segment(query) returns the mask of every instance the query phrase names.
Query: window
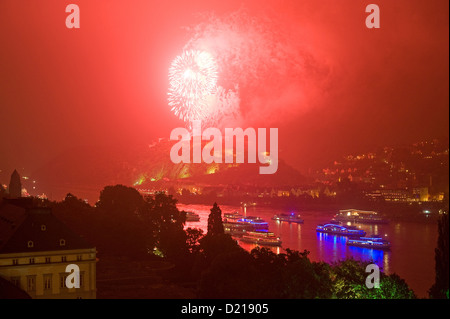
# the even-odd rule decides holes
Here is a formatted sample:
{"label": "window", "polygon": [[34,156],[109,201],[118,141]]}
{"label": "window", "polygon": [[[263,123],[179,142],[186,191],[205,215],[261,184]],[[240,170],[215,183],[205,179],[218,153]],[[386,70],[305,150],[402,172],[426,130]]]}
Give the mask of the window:
{"label": "window", "polygon": [[77,255],[77,261],[82,261],[82,255]]}
{"label": "window", "polygon": [[60,274],[60,288],[62,289],[67,288],[66,284],[66,280],[68,276],[69,275],[65,273],[61,273],[63,274]]}
{"label": "window", "polygon": [[62,262],[66,262],[67,261],[67,257],[66,256],[62,256],[61,259]]}
{"label": "window", "polygon": [[11,277],[11,282],[16,286],[20,288],[20,277]]}
{"label": "window", "polygon": [[51,257],[45,257],[45,263],[51,263]]}
{"label": "window", "polygon": [[41,225],[41,231],[46,231],[46,225]]}
{"label": "window", "polygon": [[35,259],[34,258],[30,258],[29,261],[30,264],[34,264],[35,263]]}
{"label": "window", "polygon": [[44,274],[44,291],[48,291],[52,289],[52,274]]}
{"label": "window", "polygon": [[18,259],[13,259],[13,265],[18,265],[19,263]]}
{"label": "window", "polygon": [[29,240],[27,244],[28,248],[33,248],[34,246],[33,240],[32,242],[30,239],[30,242]]}
{"label": "window", "polygon": [[27,291],[30,292],[35,292],[36,288],[36,276],[34,275],[32,276],[27,276]]}
{"label": "window", "polygon": [[80,288],[84,287],[84,283],[85,273],[84,271],[82,272],[80,272]]}
{"label": "window", "polygon": [[66,243],[64,239],[60,239],[59,241],[59,245],[61,246],[65,246]]}

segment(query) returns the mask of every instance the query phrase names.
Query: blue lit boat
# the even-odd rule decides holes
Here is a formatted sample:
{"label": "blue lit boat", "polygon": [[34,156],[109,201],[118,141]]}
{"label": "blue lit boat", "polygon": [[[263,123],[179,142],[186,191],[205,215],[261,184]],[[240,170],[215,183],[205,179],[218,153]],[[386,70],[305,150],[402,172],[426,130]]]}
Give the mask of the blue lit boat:
{"label": "blue lit boat", "polygon": [[245,217],[237,220],[237,224],[240,225],[245,226],[243,227],[247,230],[267,230],[269,227],[268,222],[259,217],[249,216],[250,217]]}
{"label": "blue lit boat", "polygon": [[380,236],[376,235],[373,235],[369,237],[363,237],[356,239],[349,239],[347,243],[347,245],[365,248],[376,249],[386,250],[390,249],[391,244],[389,241],[385,240]]}
{"label": "blue lit boat", "polygon": [[276,236],[273,232],[269,232],[266,230],[261,230],[257,231],[249,231],[244,234],[241,240],[243,242],[255,244],[263,246],[281,246],[281,242],[280,238]]}
{"label": "blue lit boat", "polygon": [[278,221],[283,221],[291,223],[303,223],[303,219],[299,216],[301,215],[296,215],[293,213],[288,214],[286,213],[281,213],[283,214],[275,215],[272,218],[272,219]]}
{"label": "blue lit boat", "polygon": [[366,235],[366,232],[353,226],[342,226],[338,224],[332,223],[328,223],[326,224],[321,224],[316,227],[316,231],[318,232],[331,234],[343,236],[354,237],[362,237]]}

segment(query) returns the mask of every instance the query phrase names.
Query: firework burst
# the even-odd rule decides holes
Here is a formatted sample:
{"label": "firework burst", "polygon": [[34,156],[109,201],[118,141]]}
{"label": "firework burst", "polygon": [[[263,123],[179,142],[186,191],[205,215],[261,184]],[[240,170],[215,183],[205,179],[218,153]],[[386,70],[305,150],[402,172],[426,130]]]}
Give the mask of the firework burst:
{"label": "firework burst", "polygon": [[216,91],[217,77],[217,66],[213,57],[205,51],[189,50],[184,52],[173,61],[169,70],[169,84],[168,101],[172,111],[181,119],[189,125],[194,120],[205,120],[210,116],[213,111],[210,101],[212,96]]}

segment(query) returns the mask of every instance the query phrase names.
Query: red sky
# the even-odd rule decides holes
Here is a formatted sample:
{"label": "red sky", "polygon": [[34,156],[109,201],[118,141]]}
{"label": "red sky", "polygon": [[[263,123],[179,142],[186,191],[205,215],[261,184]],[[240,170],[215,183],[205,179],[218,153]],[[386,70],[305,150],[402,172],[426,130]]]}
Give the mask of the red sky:
{"label": "red sky", "polygon": [[[270,98],[266,92],[273,84],[268,77],[253,85],[254,91],[241,93],[251,97],[250,103],[241,105],[244,116],[242,126],[279,127],[282,158],[301,170],[313,165],[319,160],[333,159],[335,155],[355,152],[373,146],[407,143],[434,137],[448,137],[449,95],[449,28],[448,1],[375,0],[371,2],[358,0],[276,1],[128,1],[106,0],[41,1],[1,0],[0,5],[0,129],[0,171],[22,166],[32,171],[61,153],[75,146],[115,145],[120,152],[121,145],[132,143],[148,144],[159,137],[167,137],[173,128],[183,126],[167,106],[168,69],[173,58],[179,54],[191,37],[182,27],[205,22],[199,13],[213,11],[218,18],[224,17],[244,6],[251,17],[272,16],[280,17],[280,31],[288,32],[293,45],[286,47],[289,54],[295,55],[299,47],[311,57],[314,67],[304,69],[300,80],[288,88],[283,84]],[[377,30],[365,28],[365,5],[377,2],[381,11],[381,28]],[[81,29],[67,29],[65,8],[71,2],[80,6]],[[293,98],[300,91],[302,98]]]}

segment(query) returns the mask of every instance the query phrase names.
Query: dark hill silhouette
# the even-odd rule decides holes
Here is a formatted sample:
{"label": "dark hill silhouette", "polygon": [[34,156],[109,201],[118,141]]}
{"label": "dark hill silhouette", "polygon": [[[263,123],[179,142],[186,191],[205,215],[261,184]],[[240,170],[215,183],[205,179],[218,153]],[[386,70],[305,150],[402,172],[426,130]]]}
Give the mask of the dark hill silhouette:
{"label": "dark hill silhouette", "polygon": [[54,200],[62,200],[68,191],[82,198],[88,198],[92,205],[104,185],[122,184],[139,188],[158,187],[167,187],[174,184],[230,185],[262,186],[267,187],[295,185],[301,185],[308,182],[304,176],[280,159],[276,174],[268,175],[259,174],[260,163],[252,164],[209,164],[203,163],[197,164],[185,163],[173,164],[170,158],[170,150],[175,141],[162,139],[149,145],[131,145],[124,147],[83,147],[73,148],[57,157],[44,166],[34,172],[32,178],[38,181],[38,194],[44,192]]}

